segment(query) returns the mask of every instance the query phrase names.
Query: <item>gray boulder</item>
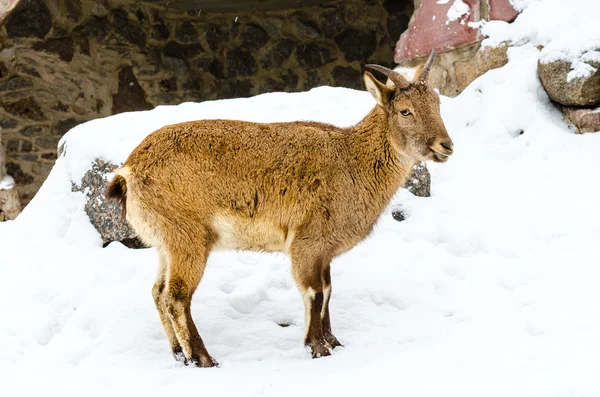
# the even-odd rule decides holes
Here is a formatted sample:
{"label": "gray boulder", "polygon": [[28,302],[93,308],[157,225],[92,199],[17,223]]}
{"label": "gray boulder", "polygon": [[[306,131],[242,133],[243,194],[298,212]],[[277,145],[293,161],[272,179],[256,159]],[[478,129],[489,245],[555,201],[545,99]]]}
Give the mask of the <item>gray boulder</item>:
{"label": "gray boulder", "polygon": [[571,62],[560,60],[548,63],[538,62],[538,74],[544,88],[552,100],[566,106],[584,106],[589,107],[595,105],[600,104],[600,62],[588,62],[588,64],[597,69],[591,76],[582,78],[576,78],[567,82],[567,76],[571,70]]}
{"label": "gray boulder", "polygon": [[113,241],[119,241],[131,248],[144,248],[143,244],[137,237],[136,233],[129,225],[122,215],[122,213],[119,203],[114,200],[109,200],[103,195],[106,189],[111,175],[119,166],[99,159],[96,159],[92,166],[85,174],[79,185],[75,184],[72,185],[72,191],[78,191],[84,193],[86,197],[86,201],[85,210],[92,224],[100,234],[105,245]]}

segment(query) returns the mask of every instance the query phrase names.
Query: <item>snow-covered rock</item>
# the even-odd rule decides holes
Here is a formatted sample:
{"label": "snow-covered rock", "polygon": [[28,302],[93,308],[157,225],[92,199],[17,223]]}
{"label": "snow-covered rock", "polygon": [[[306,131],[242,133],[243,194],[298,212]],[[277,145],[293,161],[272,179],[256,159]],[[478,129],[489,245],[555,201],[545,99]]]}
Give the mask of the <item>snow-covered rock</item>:
{"label": "snow-covered rock", "polygon": [[509,0],[432,0],[418,2],[408,28],[401,36],[396,46],[394,59],[397,63],[401,63],[425,56],[433,49],[440,53],[451,51],[457,48],[476,43],[484,38],[480,29],[484,22],[488,20],[509,21],[514,20],[518,13]]}
{"label": "snow-covered rock", "polygon": [[137,237],[137,235],[124,218],[119,203],[114,200],[110,200],[105,197],[105,192],[109,181],[117,167],[117,165],[100,159],[96,159],[80,181],[73,182],[73,191],[82,192],[85,196],[86,201],[85,206],[85,211],[91,222],[101,236],[104,245],[114,241],[118,241],[131,248],[140,248],[145,247]]}
{"label": "snow-covered rock", "polygon": [[566,106],[592,106],[600,103],[600,49],[587,54],[598,53],[597,57],[589,56],[587,62],[581,60],[579,64],[567,59],[561,59],[550,62],[545,62],[541,60],[538,65],[538,74],[543,85],[550,98],[559,103]]}

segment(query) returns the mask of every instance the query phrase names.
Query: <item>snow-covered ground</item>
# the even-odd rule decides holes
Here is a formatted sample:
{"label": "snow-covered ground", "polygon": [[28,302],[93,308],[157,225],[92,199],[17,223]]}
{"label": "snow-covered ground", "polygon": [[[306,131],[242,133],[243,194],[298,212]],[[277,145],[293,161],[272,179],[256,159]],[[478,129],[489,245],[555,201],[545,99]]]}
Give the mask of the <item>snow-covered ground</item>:
{"label": "snow-covered ground", "polygon": [[0,223],[0,396],[43,395],[175,395],[179,393],[232,396],[347,395],[599,397],[600,317],[600,251],[596,248],[600,237],[599,134],[573,135],[549,101],[535,74],[540,53],[532,43],[509,49],[510,63],[479,78],[456,99],[443,98],[442,113],[456,150],[448,164],[429,164],[433,177],[432,198],[418,198],[401,189],[392,206],[402,206],[409,218],[400,224],[385,212],[372,236],[332,264],[332,321],[335,334],[346,345],[329,357],[313,360],[302,345],[304,315],[301,298],[293,283],[287,256],[224,251],[211,255],[205,276],[193,300],[192,313],[211,354],[220,362],[220,369],[184,368],[172,358],[150,294],[158,262],[153,250],[130,250],[116,242],[102,249],[100,239],[83,212],[83,194],[71,192],[71,180],[77,180],[95,156],[121,162],[144,135],[165,124],[199,118],[231,118],[261,121],[308,119],[348,126],[362,118],[375,103],[366,92],[324,87],[297,94],[266,94],[254,98],[189,104],[115,116],[79,125],[64,137],[66,155],[60,158],[44,186],[16,222]]}

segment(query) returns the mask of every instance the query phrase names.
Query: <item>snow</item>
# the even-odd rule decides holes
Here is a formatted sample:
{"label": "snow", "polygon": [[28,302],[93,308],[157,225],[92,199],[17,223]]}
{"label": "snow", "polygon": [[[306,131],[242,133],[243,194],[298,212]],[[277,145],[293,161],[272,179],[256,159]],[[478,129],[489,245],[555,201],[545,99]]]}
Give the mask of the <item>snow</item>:
{"label": "snow", "polygon": [[[296,94],[273,93],[250,98],[186,104],[112,116],[76,126],[61,141],[64,151],[42,188],[16,221],[0,223],[0,314],[0,394],[5,395],[129,395],[160,396],[187,393],[254,396],[356,395],[593,397],[600,394],[597,364],[600,351],[600,291],[598,287],[600,252],[595,248],[600,237],[600,187],[598,182],[600,134],[572,135],[538,81],[536,69],[540,54],[533,42],[508,49],[509,63],[478,78],[457,98],[442,98],[442,115],[455,145],[455,154],[446,164],[428,164],[432,175],[432,197],[420,199],[401,189],[368,239],[332,263],[332,321],[334,332],[345,346],[329,357],[312,360],[302,345],[304,315],[301,298],[294,285],[287,256],[244,252],[216,252],[210,257],[206,272],[193,301],[192,312],[209,351],[222,365],[216,369],[185,368],[173,360],[150,294],[157,266],[154,250],[129,250],[117,242],[105,247],[84,213],[85,194],[71,190],[96,157],[121,163],[145,135],[162,125],[201,118],[231,118],[255,121],[316,120],[347,127],[362,118],[375,103],[365,91],[323,87]],[[400,207],[407,219],[396,223],[390,213]],[[532,0],[524,11],[525,16],[538,3]]]}
{"label": "snow", "polygon": [[1,180],[0,181],[0,190],[9,190],[13,188],[14,184],[14,180],[11,176],[7,175]]}
{"label": "snow", "polygon": [[[470,13],[470,9],[469,5],[465,3],[461,0],[454,0],[453,4],[452,4],[447,13],[447,23],[462,19],[462,17]],[[464,20],[461,20],[461,24],[464,24]],[[446,4],[444,3],[438,3],[439,4]]]}
{"label": "snow", "polygon": [[572,72],[567,76],[568,81],[581,77],[589,77],[597,70],[587,63],[600,57],[597,50],[600,50],[600,34],[598,34],[598,15],[600,15],[600,2],[595,0],[571,0],[567,2],[560,0],[522,0],[514,3],[515,7],[523,11],[514,22],[509,24],[502,21],[491,21],[485,24],[482,30],[483,34],[489,38],[483,41],[484,46],[497,46],[504,42],[515,45],[519,45],[527,42],[544,47],[540,54],[540,62],[549,63],[560,60],[571,62]]}

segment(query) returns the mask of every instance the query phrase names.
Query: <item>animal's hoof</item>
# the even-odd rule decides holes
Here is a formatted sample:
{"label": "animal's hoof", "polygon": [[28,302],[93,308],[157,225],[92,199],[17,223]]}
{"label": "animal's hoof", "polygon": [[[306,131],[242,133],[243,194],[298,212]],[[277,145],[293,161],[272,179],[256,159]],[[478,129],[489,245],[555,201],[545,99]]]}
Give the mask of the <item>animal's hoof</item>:
{"label": "animal's hoof", "polygon": [[329,346],[333,349],[334,349],[337,347],[343,347],[343,346],[337,339],[333,334],[327,334],[329,335],[325,335],[325,339]]}
{"label": "animal's hoof", "polygon": [[178,351],[173,351],[173,357],[174,357],[176,361],[184,363],[186,363],[186,359],[184,353],[180,350]]}
{"label": "animal's hoof", "polygon": [[195,366],[195,367],[204,368],[219,367],[219,365],[217,361],[209,355],[205,355],[207,356],[202,356],[198,358],[194,357],[190,360],[186,362],[186,365]]}
{"label": "animal's hoof", "polygon": [[331,354],[330,350],[325,341],[323,341],[325,340],[314,343],[310,343],[309,345],[311,349],[312,357],[313,359],[328,356],[332,355]]}

